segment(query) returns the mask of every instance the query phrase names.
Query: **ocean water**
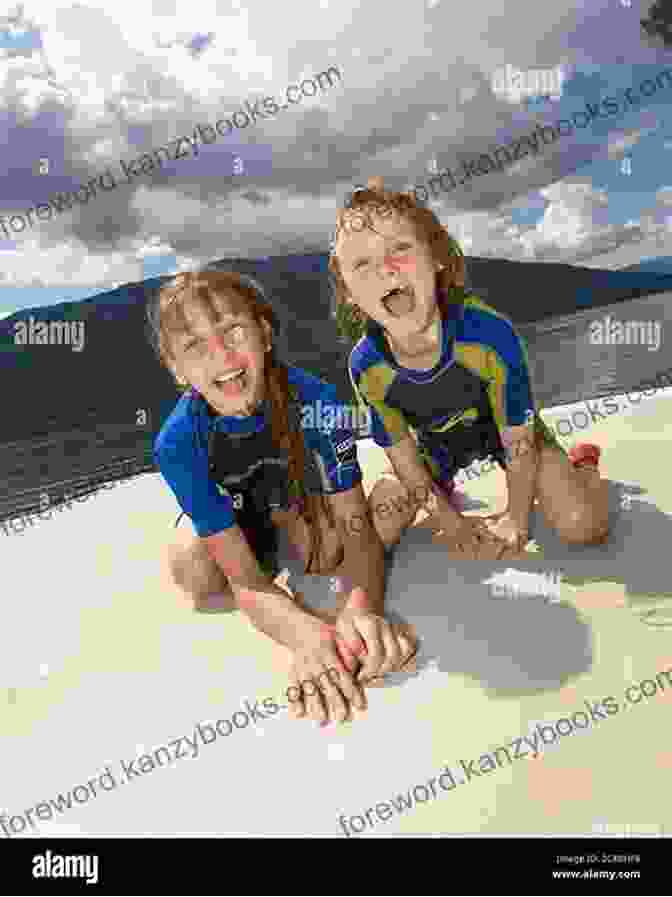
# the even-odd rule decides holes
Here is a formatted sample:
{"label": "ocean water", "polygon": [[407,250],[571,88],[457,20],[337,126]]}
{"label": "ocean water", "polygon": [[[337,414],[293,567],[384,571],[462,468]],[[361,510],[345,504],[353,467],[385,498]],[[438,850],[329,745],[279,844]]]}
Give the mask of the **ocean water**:
{"label": "ocean water", "polygon": [[[623,302],[593,310],[583,310],[567,316],[549,319],[530,325],[518,325],[517,330],[527,340],[535,398],[546,406],[558,406],[584,399],[610,395],[619,395],[635,389],[643,380],[655,380],[660,373],[669,372],[668,384],[672,386],[672,293],[661,293],[649,298]],[[608,314],[613,321],[659,322],[661,341],[658,350],[653,351],[645,345],[597,345],[590,342],[590,324],[604,319]]]}

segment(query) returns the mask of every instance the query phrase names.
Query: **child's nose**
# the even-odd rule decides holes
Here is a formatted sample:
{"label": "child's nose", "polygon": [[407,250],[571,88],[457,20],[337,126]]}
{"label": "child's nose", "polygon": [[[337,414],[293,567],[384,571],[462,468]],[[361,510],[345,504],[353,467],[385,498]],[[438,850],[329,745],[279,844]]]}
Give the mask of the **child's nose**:
{"label": "child's nose", "polygon": [[384,267],[386,271],[390,269],[396,272],[400,271],[399,270],[399,259],[392,256],[384,256]]}
{"label": "child's nose", "polygon": [[210,354],[217,354],[226,353],[231,351],[226,342],[226,338],[224,334],[219,334],[215,332],[210,335],[206,342],[207,348]]}
{"label": "child's nose", "polygon": [[219,350],[223,347],[221,336],[213,332],[207,339],[206,344],[209,353],[215,352]]}

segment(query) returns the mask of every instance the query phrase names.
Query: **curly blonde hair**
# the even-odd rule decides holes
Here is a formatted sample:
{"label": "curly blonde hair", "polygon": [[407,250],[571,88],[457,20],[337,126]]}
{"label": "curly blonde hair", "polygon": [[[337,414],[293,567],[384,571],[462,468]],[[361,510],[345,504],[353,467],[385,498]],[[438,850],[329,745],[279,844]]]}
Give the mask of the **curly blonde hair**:
{"label": "curly blonde hair", "polygon": [[337,241],[343,232],[363,229],[367,227],[373,230],[373,215],[383,216],[396,212],[412,224],[417,236],[428,245],[433,260],[442,267],[437,273],[437,284],[440,302],[460,302],[464,299],[466,271],[464,255],[457,241],[451,237],[432,210],[421,205],[409,194],[384,190],[381,177],[370,178],[366,189],[355,191],[348,202],[338,211],[336,227],[332,241],[328,269],[331,275],[334,305],[333,313],[339,333],[344,340],[353,344],[365,333],[368,317],[354,304],[346,302],[348,292],[336,252]]}
{"label": "curly blonde hair", "polygon": [[[261,286],[249,276],[233,272],[206,270],[207,271],[182,273],[158,291],[147,307],[150,340],[160,360],[173,374],[179,390],[190,389],[189,385],[176,378],[171,363],[175,361],[170,336],[189,327],[184,313],[187,304],[200,306],[214,324],[218,318],[216,299],[235,294],[243,299],[250,314],[260,328],[265,320],[276,338],[280,329],[278,319]],[[307,493],[304,482],[307,450],[302,430],[290,426],[288,406],[292,389],[289,383],[287,366],[278,360],[274,343],[266,355],[264,375],[267,395],[271,409],[270,420],[273,442],[287,453],[289,464],[288,476],[290,487],[305,519],[311,536],[311,549],[304,573],[312,572],[314,562],[322,561],[323,539],[318,517],[322,514],[333,529],[335,524],[331,507],[323,495],[312,495]],[[335,559],[324,572],[330,572],[343,562],[344,554],[342,542]]]}

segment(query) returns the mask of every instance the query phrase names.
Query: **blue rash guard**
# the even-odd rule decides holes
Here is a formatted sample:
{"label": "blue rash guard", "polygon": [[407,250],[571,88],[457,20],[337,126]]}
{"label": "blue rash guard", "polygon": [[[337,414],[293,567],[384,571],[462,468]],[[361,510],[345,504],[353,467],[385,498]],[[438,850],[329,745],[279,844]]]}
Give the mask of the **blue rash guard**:
{"label": "blue rash guard", "polygon": [[[197,392],[191,391],[182,397],[157,436],[154,446],[155,461],[164,479],[173,492],[184,514],[191,518],[198,536],[204,538],[240,524],[262,567],[272,569],[277,547],[269,512],[275,508],[287,509],[297,496],[296,484],[289,483],[287,455],[271,441],[270,404],[266,398],[258,414],[243,418],[218,415]],[[302,428],[306,449],[305,492],[326,495],[350,490],[363,481],[357,458],[355,436],[347,424],[351,419],[347,407],[338,400],[335,388],[306,371],[288,366],[290,426]]]}

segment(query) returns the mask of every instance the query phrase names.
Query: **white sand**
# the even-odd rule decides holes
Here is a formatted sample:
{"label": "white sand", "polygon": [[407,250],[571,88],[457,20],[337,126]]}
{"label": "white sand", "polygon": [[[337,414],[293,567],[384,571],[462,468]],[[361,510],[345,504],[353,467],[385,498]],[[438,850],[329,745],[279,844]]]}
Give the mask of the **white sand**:
{"label": "white sand", "polygon": [[[370,691],[368,717],[331,732],[289,719],[285,711],[200,748],[198,757],[176,759],[121,785],[121,764],[194,732],[197,723],[228,719],[249,701],[280,697],[287,685],[282,652],[238,615],[195,615],[170,582],[161,560],[179,509],[158,475],[150,475],[101,494],[19,535],[0,536],[5,584],[0,622],[0,738],[3,813],[15,815],[112,769],[116,785],[40,824],[39,834],[313,834],[343,836],[337,816],[359,814],[428,780],[529,733],[537,722],[553,722],[611,694],[622,708],[624,689],[672,667],[670,630],[642,625],[641,614],[658,606],[656,622],[667,620],[672,491],[668,467],[672,404],[662,393],[633,410],[573,435],[602,445],[604,473],[614,482],[615,507],[621,482],[631,485],[630,509],[619,511],[612,540],[600,549],[566,549],[540,526],[534,532],[545,553],[517,569],[561,571],[561,602],[521,597],[514,600],[493,597],[489,584],[496,565],[451,564],[420,530],[401,543],[390,578],[389,608],[414,624],[422,639],[419,674],[386,688]],[[672,824],[668,789],[672,760],[668,742],[671,684],[665,690],[549,747],[539,759],[513,759],[470,783],[377,821],[372,833],[590,833],[596,823],[653,833]],[[496,471],[468,484],[470,497],[503,503],[504,475]],[[368,442],[359,449],[368,486],[385,464],[385,455]],[[327,591],[306,596],[321,604]]]}

